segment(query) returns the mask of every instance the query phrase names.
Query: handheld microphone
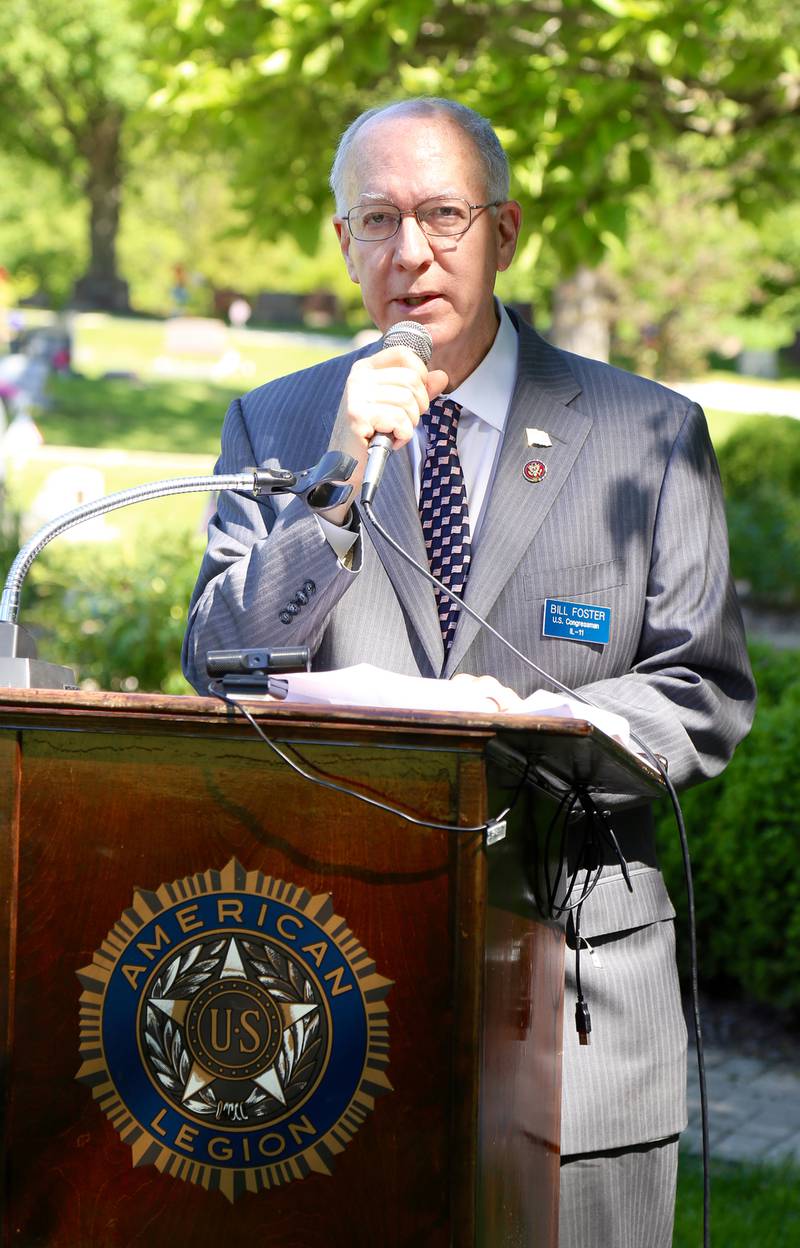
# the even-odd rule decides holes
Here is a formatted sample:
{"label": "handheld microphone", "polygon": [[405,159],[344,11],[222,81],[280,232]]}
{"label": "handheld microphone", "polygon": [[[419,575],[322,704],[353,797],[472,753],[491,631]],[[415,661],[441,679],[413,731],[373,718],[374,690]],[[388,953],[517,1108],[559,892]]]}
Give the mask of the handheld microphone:
{"label": "handheld microphone", "polygon": [[[367,464],[365,469],[360,497],[363,504],[372,502],[383,474],[392,446],[393,438],[388,434],[378,433],[373,436],[369,443]],[[430,361],[433,350],[432,338],[425,327],[413,321],[401,321],[389,328],[383,338],[383,347],[402,346],[409,347],[426,365]]]}

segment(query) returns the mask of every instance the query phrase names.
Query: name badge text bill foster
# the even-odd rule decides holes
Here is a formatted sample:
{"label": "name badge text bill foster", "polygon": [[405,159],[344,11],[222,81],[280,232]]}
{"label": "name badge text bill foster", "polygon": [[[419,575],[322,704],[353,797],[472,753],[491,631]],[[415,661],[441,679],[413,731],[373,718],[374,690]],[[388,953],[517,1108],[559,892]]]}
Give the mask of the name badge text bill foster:
{"label": "name badge text bill foster", "polygon": [[543,636],[606,646],[610,638],[611,609],[608,607],[549,598],[544,602],[543,621]]}

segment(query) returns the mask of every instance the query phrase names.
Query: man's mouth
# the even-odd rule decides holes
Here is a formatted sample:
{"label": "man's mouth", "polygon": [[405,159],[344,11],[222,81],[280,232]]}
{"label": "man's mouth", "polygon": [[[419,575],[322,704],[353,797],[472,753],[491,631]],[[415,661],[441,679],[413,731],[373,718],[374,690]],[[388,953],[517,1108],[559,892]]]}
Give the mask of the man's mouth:
{"label": "man's mouth", "polygon": [[437,292],[418,295],[407,295],[399,297],[397,301],[408,307],[415,308],[420,308],[431,302],[439,297]]}

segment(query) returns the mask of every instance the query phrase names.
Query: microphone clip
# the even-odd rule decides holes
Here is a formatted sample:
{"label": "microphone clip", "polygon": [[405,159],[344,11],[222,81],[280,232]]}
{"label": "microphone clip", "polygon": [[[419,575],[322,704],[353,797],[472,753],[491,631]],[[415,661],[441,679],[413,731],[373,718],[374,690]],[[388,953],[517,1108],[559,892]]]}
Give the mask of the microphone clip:
{"label": "microphone clip", "polygon": [[253,474],[252,494],[257,498],[262,495],[287,494],[302,496],[311,508],[318,511],[325,511],[346,502],[352,494],[352,487],[347,483],[356,467],[356,460],[340,451],[327,451],[316,465],[297,473],[281,468],[249,468],[244,471]]}

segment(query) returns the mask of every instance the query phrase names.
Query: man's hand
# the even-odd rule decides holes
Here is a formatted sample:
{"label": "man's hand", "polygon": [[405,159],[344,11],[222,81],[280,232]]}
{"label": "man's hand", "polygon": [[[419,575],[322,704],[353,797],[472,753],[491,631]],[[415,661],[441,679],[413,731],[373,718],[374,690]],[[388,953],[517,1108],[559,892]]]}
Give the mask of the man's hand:
{"label": "man's hand", "polygon": [[510,688],[502,685],[497,679],[489,675],[476,676],[466,673],[459,673],[451,678],[452,682],[472,682],[476,694],[487,701],[486,711],[515,711],[522,703],[522,699]]}
{"label": "man's hand", "polygon": [[394,450],[401,449],[411,438],[422,414],[447,385],[448,375],[440,370],[428,370],[424,362],[409,348],[397,346],[388,348],[353,364],[342,398],[337,419],[340,430],[343,421],[345,428],[344,438],[337,433],[337,445],[334,449],[343,451],[357,460],[357,466],[348,482],[353,486],[353,495],[348,503],[326,513],[326,518],[337,524],[345,523],[353,501],[360,493],[370,440],[377,432],[392,436]]}

